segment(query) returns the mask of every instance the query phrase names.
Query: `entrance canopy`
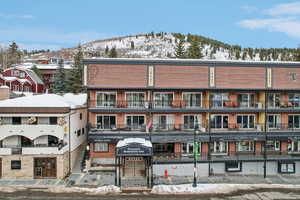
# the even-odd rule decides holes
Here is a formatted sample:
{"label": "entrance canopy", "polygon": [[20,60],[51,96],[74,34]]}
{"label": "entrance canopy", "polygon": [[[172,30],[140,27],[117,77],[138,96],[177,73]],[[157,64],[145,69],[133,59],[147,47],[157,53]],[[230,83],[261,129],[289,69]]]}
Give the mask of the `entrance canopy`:
{"label": "entrance canopy", "polygon": [[116,150],[116,155],[119,156],[152,156],[153,153],[152,148],[152,144],[150,141],[143,138],[128,138],[121,140],[117,143]]}

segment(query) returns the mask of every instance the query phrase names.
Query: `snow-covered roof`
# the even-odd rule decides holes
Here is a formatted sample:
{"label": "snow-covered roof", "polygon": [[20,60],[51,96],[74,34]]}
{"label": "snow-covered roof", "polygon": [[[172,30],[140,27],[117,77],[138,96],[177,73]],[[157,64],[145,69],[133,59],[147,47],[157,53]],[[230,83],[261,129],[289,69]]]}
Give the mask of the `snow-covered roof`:
{"label": "snow-covered roof", "polygon": [[[32,78],[32,80],[39,84],[44,84],[43,82],[36,73],[29,68],[29,69],[24,68],[17,66],[16,67],[12,67],[5,70],[5,71],[13,69],[17,69],[26,71],[28,75]],[[5,76],[4,78],[6,78]]]}
{"label": "snow-covered roof", "polygon": [[27,82],[27,83],[31,84],[31,82],[29,80],[25,79],[18,79],[22,84],[23,82],[23,84]]}
{"label": "snow-covered roof", "polygon": [[[38,69],[43,70],[53,70],[57,69],[59,65],[57,64],[42,64],[28,63],[24,63],[17,66],[17,67],[25,69],[30,69],[34,66],[36,66]],[[64,69],[71,69],[72,67],[72,66],[68,64],[64,64]]]}
{"label": "snow-covered roof", "polygon": [[87,99],[87,95],[85,94],[67,94],[62,96],[54,94],[43,94],[39,95],[35,95],[31,96],[21,97],[18,98],[5,100],[0,102],[0,107],[48,107],[46,108],[53,107],[68,107],[72,109],[77,108],[84,107],[86,103]]}
{"label": "snow-covered roof", "polygon": [[9,89],[9,87],[5,85],[1,85],[3,86],[0,86],[1,89],[5,89],[3,88],[8,89]]}
{"label": "snow-covered roof", "polygon": [[127,138],[122,140],[121,140],[118,142],[116,148],[117,146],[117,148],[126,146],[132,143],[137,143],[147,147],[152,147],[152,143],[148,140],[146,140],[143,138]]}
{"label": "snow-covered roof", "polygon": [[14,77],[2,77],[7,81],[11,81],[18,80],[18,78]]}

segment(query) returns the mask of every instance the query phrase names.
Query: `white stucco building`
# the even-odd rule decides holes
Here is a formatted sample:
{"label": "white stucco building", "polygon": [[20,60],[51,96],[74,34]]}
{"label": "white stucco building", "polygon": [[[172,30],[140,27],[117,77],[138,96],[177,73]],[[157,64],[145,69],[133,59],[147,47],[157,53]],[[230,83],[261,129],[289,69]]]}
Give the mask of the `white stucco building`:
{"label": "white stucco building", "polygon": [[86,101],[86,94],[66,94],[62,96],[53,94],[45,94],[0,101],[0,174],[2,178],[63,178],[73,170],[75,162],[79,157],[84,149],[87,136],[86,129],[87,120]]}

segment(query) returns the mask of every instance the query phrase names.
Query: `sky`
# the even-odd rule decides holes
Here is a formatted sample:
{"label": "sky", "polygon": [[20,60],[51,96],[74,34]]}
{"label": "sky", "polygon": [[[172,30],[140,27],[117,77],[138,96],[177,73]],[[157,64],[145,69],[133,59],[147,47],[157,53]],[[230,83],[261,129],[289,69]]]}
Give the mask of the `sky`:
{"label": "sky", "polygon": [[243,47],[262,48],[297,48],[300,43],[300,0],[175,0],[70,0],[2,0],[0,8],[0,44],[7,44],[15,41],[22,49],[56,49],[72,47],[85,42],[107,38],[153,32],[176,32],[197,34],[231,44],[239,45]]}

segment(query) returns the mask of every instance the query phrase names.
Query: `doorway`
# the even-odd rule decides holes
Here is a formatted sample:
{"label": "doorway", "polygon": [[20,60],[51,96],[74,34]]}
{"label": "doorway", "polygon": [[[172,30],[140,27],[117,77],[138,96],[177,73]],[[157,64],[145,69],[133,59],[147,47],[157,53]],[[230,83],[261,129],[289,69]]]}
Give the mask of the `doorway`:
{"label": "doorway", "polygon": [[34,158],[34,178],[38,179],[41,178],[56,178],[57,170],[57,163],[56,158]]}

